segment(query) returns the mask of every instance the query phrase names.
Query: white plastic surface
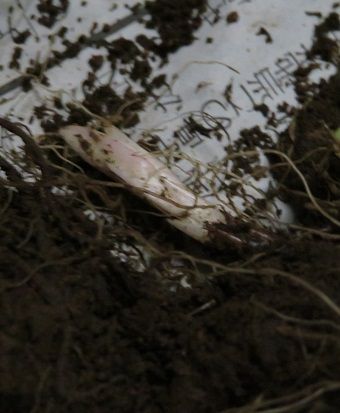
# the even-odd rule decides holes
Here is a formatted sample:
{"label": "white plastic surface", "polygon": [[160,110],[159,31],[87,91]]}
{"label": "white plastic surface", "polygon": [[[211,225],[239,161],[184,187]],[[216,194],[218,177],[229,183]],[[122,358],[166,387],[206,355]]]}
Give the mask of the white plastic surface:
{"label": "white plastic surface", "polygon": [[[284,101],[296,105],[292,84],[292,74],[305,59],[305,50],[311,46],[314,26],[319,22],[317,17],[307,16],[306,12],[318,11],[326,16],[332,9],[334,0],[209,0],[210,9],[201,28],[195,34],[196,40],[189,46],[182,48],[170,56],[167,66],[158,67],[161,61],[154,61],[154,75],[166,73],[168,81],[172,82],[172,94],[165,90],[158,103],[151,101],[144,112],[140,114],[141,122],[134,128],[127,131],[133,139],[138,140],[143,133],[156,133],[167,149],[175,142],[183,152],[200,161],[201,192],[211,196],[210,188],[213,183],[210,167],[219,164],[225,155],[225,147],[230,140],[237,138],[240,130],[257,124],[265,125],[265,118],[254,110],[254,105],[264,103],[273,111],[277,113],[277,105]],[[0,98],[0,113],[28,123],[34,133],[41,133],[39,124],[32,116],[34,106],[47,102],[58,91],[66,91],[75,99],[82,99],[80,84],[89,70],[88,61],[92,54],[106,54],[105,50],[88,47],[75,58],[67,60],[60,66],[50,69],[47,73],[51,85],[48,89],[36,82],[30,92],[15,90]],[[56,36],[50,36],[52,32],[29,17],[36,13],[37,0],[21,0],[22,9],[13,1],[1,0],[0,5],[0,65],[4,66],[0,74],[0,86],[21,74],[8,66],[13,48],[13,42],[8,32],[7,8],[13,5],[12,26],[20,31],[33,28],[34,33],[23,46],[23,68],[32,59],[38,59],[43,63],[49,55],[51,48],[62,50],[61,40]],[[135,5],[135,1],[88,0],[86,6],[82,8],[80,0],[71,0],[68,12],[51,30],[55,34],[63,25],[69,28],[67,39],[75,39],[81,34],[88,34],[95,21],[100,28],[103,23],[111,24],[130,13],[125,5]],[[202,112],[218,120],[225,127],[222,139],[209,139],[197,133],[188,133],[184,119],[190,114],[202,122]],[[135,22],[108,38],[113,39],[122,36],[131,39],[142,32],[157,37],[157,32],[146,30],[142,24]],[[191,162],[181,161],[175,171],[187,185],[192,184],[195,173]],[[270,182],[270,177],[254,182],[250,176],[243,178],[250,183],[248,192],[255,196],[259,195],[252,188],[253,184],[265,190]],[[125,89],[127,80],[117,72],[112,80],[112,85],[118,92]],[[226,24],[226,16],[235,10],[239,16],[239,21],[233,24]],[[104,82],[112,75],[107,63],[99,72]],[[319,73],[324,77],[334,72],[334,67],[323,65]],[[232,103],[228,103],[224,95],[226,86],[232,84]],[[267,43],[264,35],[257,35],[261,27],[265,28],[273,39],[272,43]],[[278,129],[285,128],[290,120],[282,118]],[[289,208],[285,208],[287,214],[281,219],[291,220]],[[220,17],[216,24],[211,23],[216,16],[216,9]],[[210,120],[205,115],[203,123],[209,126]],[[138,91],[139,84],[132,86]],[[235,69],[238,73],[230,69],[227,65]],[[261,161],[266,164],[264,155]],[[330,35],[339,36],[339,32]]]}

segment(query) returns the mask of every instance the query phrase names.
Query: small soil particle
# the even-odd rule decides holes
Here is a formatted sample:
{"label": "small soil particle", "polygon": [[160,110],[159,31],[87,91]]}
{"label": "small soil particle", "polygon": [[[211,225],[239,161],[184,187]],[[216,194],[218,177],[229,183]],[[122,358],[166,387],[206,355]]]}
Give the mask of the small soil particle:
{"label": "small soil particle", "polygon": [[239,15],[236,11],[232,11],[234,12],[231,12],[227,15],[226,20],[228,24],[236,23],[239,19]]}
{"label": "small soil particle", "polygon": [[264,36],[265,38],[265,42],[268,43],[272,43],[273,41],[271,36],[267,29],[266,29],[263,27],[262,27],[258,30],[257,35],[260,36]]}

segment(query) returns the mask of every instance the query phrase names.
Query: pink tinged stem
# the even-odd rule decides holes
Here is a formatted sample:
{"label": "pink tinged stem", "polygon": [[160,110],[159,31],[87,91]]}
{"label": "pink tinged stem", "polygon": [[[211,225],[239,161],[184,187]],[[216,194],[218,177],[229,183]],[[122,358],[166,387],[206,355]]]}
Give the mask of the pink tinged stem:
{"label": "pink tinged stem", "polygon": [[198,241],[205,242],[210,240],[208,227],[215,224],[225,223],[225,216],[220,206],[211,204],[205,200],[198,197],[183,184],[165,165],[129,138],[122,132],[114,126],[107,127],[103,133],[91,128],[73,125],[60,129],[59,133],[62,137],[85,161],[106,174],[124,182],[134,192],[145,199],[168,216],[168,221],[177,228]]}

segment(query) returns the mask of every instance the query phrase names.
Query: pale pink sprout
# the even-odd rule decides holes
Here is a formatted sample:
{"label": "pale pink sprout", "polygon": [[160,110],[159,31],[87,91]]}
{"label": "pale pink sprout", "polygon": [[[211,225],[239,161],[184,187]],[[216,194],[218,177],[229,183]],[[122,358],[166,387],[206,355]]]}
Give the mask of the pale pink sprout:
{"label": "pale pink sprout", "polygon": [[[168,222],[191,237],[203,243],[211,241],[216,232],[222,232],[217,228],[222,228],[233,220],[224,210],[222,206],[210,203],[196,195],[182,183],[172,171],[159,160],[125,135],[122,131],[111,125],[106,127],[101,131],[88,127],[71,125],[59,130],[60,135],[72,149],[87,162],[107,175],[124,183],[130,189],[138,195],[142,197],[159,210],[167,217]],[[240,239],[237,235],[223,231],[229,242],[240,244],[245,241]]]}

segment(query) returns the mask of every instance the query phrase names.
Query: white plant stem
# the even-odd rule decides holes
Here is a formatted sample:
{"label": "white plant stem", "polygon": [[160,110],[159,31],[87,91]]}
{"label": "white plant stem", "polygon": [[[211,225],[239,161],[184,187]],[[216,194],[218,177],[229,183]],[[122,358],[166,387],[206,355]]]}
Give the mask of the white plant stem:
{"label": "white plant stem", "polygon": [[220,205],[211,204],[196,195],[190,190],[160,161],[129,138],[121,131],[113,126],[108,126],[101,132],[93,128],[74,125],[70,125],[58,131],[63,139],[87,162],[107,175],[123,182],[134,192],[148,201],[155,207],[164,213],[171,224],[191,237],[203,243],[211,240],[210,232],[208,228],[212,225],[226,222],[226,214]]}

